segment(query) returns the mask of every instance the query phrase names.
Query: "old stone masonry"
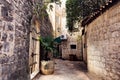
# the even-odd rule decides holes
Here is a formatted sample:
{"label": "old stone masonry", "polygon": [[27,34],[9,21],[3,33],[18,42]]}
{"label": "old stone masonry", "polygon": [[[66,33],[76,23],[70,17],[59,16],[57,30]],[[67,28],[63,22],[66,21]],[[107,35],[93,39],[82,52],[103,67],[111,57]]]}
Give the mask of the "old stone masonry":
{"label": "old stone masonry", "polygon": [[29,30],[31,15],[31,4],[30,0],[0,0],[0,80],[29,80],[29,69],[28,62],[29,38]]}

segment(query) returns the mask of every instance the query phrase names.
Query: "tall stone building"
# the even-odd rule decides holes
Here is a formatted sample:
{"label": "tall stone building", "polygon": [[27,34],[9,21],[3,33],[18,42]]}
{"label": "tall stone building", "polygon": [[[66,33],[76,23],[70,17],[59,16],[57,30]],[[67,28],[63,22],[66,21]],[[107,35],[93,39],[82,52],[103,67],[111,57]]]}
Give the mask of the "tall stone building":
{"label": "tall stone building", "polygon": [[31,11],[31,4],[30,0],[0,0],[0,80],[28,80],[30,79],[29,70],[29,61],[28,63],[29,57],[29,31],[30,27]]}

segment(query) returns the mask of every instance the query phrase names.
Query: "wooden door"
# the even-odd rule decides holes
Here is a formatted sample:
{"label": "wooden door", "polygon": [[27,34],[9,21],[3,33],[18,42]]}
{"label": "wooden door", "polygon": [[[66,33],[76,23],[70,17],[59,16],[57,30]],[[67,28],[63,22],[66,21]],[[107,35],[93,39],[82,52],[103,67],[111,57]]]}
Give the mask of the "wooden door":
{"label": "wooden door", "polygon": [[39,73],[40,69],[39,64],[40,66],[40,44],[38,38],[39,36],[34,30],[30,32],[30,40],[29,53],[29,62],[30,70],[31,78],[35,77],[36,74]]}

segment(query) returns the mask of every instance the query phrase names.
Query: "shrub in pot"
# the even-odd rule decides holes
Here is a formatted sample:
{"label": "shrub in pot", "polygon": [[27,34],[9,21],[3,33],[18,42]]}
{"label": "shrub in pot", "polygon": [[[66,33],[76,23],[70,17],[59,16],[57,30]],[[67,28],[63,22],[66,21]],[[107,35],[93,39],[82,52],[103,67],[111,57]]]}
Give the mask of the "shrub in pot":
{"label": "shrub in pot", "polygon": [[55,47],[55,43],[53,37],[52,36],[48,36],[44,37],[40,37],[40,42],[42,47],[44,51],[45,52],[40,54],[43,54],[42,58],[43,56],[43,60],[41,60],[41,70],[42,74],[46,74],[46,75],[48,74],[52,74],[54,71],[54,66],[53,53],[56,49]]}

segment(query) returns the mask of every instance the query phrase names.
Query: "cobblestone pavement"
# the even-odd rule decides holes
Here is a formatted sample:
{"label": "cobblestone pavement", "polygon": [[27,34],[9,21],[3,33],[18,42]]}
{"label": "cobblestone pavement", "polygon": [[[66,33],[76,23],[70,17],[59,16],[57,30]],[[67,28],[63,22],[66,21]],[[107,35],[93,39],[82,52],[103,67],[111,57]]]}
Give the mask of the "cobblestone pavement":
{"label": "cobblestone pavement", "polygon": [[72,61],[64,60],[60,60],[56,59],[55,62],[55,70],[54,74],[50,75],[45,75],[39,74],[36,79],[33,80],[90,80],[86,74],[85,74],[87,70],[86,70],[85,66],[86,67],[83,63],[84,62],[76,61]]}

